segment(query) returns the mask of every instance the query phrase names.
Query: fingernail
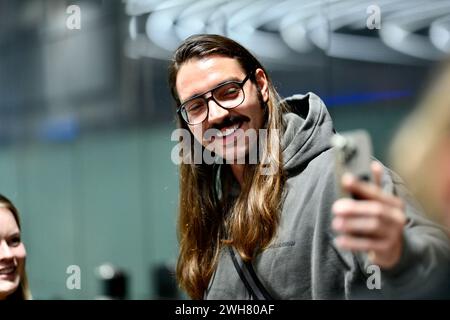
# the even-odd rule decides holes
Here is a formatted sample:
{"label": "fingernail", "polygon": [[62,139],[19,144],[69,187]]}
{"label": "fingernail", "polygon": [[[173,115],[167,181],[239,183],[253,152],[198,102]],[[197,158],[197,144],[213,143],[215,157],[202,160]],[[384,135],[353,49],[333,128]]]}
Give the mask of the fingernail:
{"label": "fingernail", "polygon": [[346,185],[351,185],[354,181],[355,179],[353,175],[349,173],[344,173],[342,177],[342,183]]}
{"label": "fingernail", "polygon": [[377,170],[382,170],[383,168],[383,166],[377,161],[372,161],[371,166]]}
{"label": "fingernail", "polygon": [[336,201],[335,202],[332,207],[332,210],[334,214],[340,214],[346,210],[348,206],[348,199],[340,199]]}

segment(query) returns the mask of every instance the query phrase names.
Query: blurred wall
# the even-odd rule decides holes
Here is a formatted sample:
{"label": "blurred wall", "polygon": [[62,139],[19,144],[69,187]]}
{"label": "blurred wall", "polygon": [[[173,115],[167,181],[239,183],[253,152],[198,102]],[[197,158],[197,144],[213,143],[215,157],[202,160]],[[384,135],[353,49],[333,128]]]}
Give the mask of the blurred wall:
{"label": "blurred wall", "polygon": [[[173,144],[170,140],[170,127],[162,127],[154,130],[130,130],[80,139],[73,143],[57,145],[43,144],[3,148],[0,153],[0,189],[16,203],[22,214],[24,239],[28,253],[28,271],[34,295],[36,299],[75,298],[92,299],[100,296],[102,289],[94,268],[107,261],[124,269],[130,277],[129,297],[135,299],[146,299],[154,297],[151,267],[160,263],[175,262],[176,252],[175,218],[177,203],[177,168],[170,160],[170,152]],[[81,269],[81,290],[67,290],[66,285],[66,268],[71,265],[78,265]]]}

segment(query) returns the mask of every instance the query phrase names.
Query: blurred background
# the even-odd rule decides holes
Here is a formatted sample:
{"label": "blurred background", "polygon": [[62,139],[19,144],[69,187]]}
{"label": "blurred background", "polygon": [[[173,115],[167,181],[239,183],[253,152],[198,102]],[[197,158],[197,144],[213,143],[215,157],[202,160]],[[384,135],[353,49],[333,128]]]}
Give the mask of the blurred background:
{"label": "blurred background", "polygon": [[[23,222],[23,236],[28,252],[27,267],[34,299],[95,299],[100,298],[152,299],[180,297],[173,283],[172,271],[177,257],[176,221],[178,194],[177,168],[171,161],[171,150],[177,144],[169,139],[175,126],[174,109],[167,83],[167,67],[172,51],[189,35],[197,33],[219,33],[235,39],[255,53],[267,68],[282,96],[313,91],[325,101],[339,131],[364,128],[372,134],[375,156],[385,162],[390,140],[401,121],[412,109],[436,62],[450,52],[450,2],[417,0],[375,1],[345,0],[341,1],[215,0],[130,0],[126,1],[0,0],[0,190],[18,206]],[[74,264],[81,271],[80,288],[71,290],[66,284]]]}

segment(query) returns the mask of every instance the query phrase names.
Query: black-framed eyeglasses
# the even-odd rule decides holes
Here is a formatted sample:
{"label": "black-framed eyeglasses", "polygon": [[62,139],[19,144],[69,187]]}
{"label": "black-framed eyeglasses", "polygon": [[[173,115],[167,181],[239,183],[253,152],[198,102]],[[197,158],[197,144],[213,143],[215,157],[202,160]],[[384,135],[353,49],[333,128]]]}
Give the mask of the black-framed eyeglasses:
{"label": "black-framed eyeglasses", "polygon": [[[206,92],[195,96],[182,103],[177,110],[181,115],[183,119],[187,124],[192,125],[200,124],[208,117],[209,111],[208,101],[212,99],[216,104],[225,109],[232,109],[242,104],[245,99],[245,93],[243,87],[252,74],[250,73],[241,81],[237,81],[233,80],[225,82]],[[211,96],[205,99],[205,95],[211,92]]]}

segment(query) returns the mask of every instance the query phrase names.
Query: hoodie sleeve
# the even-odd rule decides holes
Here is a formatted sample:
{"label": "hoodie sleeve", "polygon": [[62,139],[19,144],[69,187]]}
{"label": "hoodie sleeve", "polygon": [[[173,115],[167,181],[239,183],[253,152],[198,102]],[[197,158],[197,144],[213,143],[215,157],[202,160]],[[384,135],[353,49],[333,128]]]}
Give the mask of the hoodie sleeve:
{"label": "hoodie sleeve", "polygon": [[[402,254],[399,262],[394,267],[381,272],[381,285],[384,293],[393,298],[405,298],[413,296],[411,292],[417,292],[429,285],[435,277],[450,264],[450,255],[449,240],[444,230],[438,225],[434,223],[424,216],[422,208],[407,189],[399,176],[387,168],[385,168],[385,173],[383,177],[383,187],[386,191],[394,194],[400,197],[405,203],[405,213],[407,217],[407,222],[404,229],[403,246]],[[366,255],[360,255],[361,262],[366,269],[371,264]]]}

